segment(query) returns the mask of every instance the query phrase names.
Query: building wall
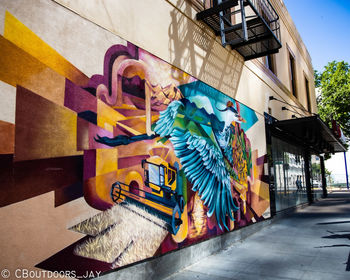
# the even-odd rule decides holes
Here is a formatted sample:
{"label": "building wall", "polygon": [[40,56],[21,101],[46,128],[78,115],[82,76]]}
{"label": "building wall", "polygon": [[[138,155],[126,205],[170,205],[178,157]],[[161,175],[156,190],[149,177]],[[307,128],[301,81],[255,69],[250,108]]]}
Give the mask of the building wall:
{"label": "building wall", "polygon": [[[216,37],[210,29],[202,23],[195,20],[195,16],[198,10],[198,1],[144,1],[140,3],[136,0],[118,5],[118,1],[104,1],[99,8],[91,8],[87,5],[82,5],[79,1],[57,0],[60,4],[71,9],[80,15],[124,38],[148,50],[159,57],[214,87],[226,94],[246,104],[259,113],[266,111],[266,96],[263,101],[258,93],[254,96],[260,99],[249,100],[244,89],[249,88],[248,83],[253,79],[259,79],[260,83],[252,83],[253,90],[259,91],[264,85],[270,88],[267,94],[274,94],[278,97],[293,105],[306,107],[306,97],[303,73],[309,79],[312,111],[316,111],[314,92],[314,85],[313,70],[310,57],[282,1],[271,1],[280,17],[282,47],[276,56],[277,82],[273,74],[271,79],[261,73],[266,72],[270,74],[261,63],[263,59],[257,59],[245,63],[237,52],[222,48],[220,38]],[[298,99],[297,101],[289,92],[291,87],[289,79],[287,44],[295,56]],[[291,114],[284,112],[285,116],[279,112],[280,106],[276,106],[275,113],[278,119],[288,118]],[[242,71],[248,71],[246,78],[241,80]],[[237,80],[242,89],[237,91]],[[155,35],[158,40],[151,40]],[[162,11],[159,15],[158,11]]]}
{"label": "building wall", "polygon": [[[1,189],[1,258],[10,270],[20,267],[50,270],[72,270],[82,273],[89,270],[106,271],[193,244],[269,217],[269,200],[265,169],[266,159],[265,131],[263,114],[270,106],[273,116],[279,119],[291,118],[292,112],[281,111],[282,103],[268,100],[271,95],[292,105],[306,107],[303,73],[309,78],[310,92],[313,93],[313,73],[309,56],[281,1],[272,1],[281,17],[282,49],[275,55],[277,75],[272,74],[265,66],[262,58],[246,62],[237,52],[222,47],[220,41],[206,25],[194,19],[199,6],[193,2],[184,0],[74,1],[58,0],[52,1],[16,0],[0,2],[1,58],[0,94],[2,99],[0,107],[2,184]],[[208,217],[212,207],[194,186],[196,181],[187,170],[173,135],[160,135],[171,139],[151,138],[153,132],[161,134],[161,111],[168,112],[168,105],[181,99],[183,111],[177,111],[175,123],[186,131],[215,142],[216,122],[225,121],[226,115],[217,109],[234,108],[244,122],[237,121],[231,126],[233,158],[239,160],[231,164],[238,174],[227,176],[236,207],[233,219]],[[184,197],[184,209],[179,215],[182,224],[176,233],[162,213],[172,211],[156,203],[148,202],[142,194],[135,209],[127,211],[110,198],[111,186],[116,181],[130,185],[135,181],[143,190],[146,179],[141,166],[142,158],[177,169],[178,176],[175,193]],[[286,44],[294,53],[296,61],[298,100],[291,95],[288,74]],[[141,84],[132,89],[117,88],[118,79],[133,84],[135,75],[141,78]],[[117,101],[107,101],[108,82],[116,83]],[[128,136],[123,141],[112,148],[108,143],[118,135]],[[127,228],[142,228],[131,235]],[[145,138],[139,142],[132,137],[139,135]],[[160,93],[168,97],[170,92],[172,97],[159,99]],[[154,228],[146,223],[150,221],[159,226]],[[119,75],[108,75],[113,68]],[[180,114],[187,124],[184,129]],[[93,249],[102,244],[103,250]],[[312,95],[313,107],[315,111],[315,99]],[[147,211],[140,210],[140,202]],[[145,243],[151,246],[141,250]],[[97,135],[105,138],[99,142]],[[145,97],[138,91],[145,90]],[[131,97],[124,91],[132,91]]]}

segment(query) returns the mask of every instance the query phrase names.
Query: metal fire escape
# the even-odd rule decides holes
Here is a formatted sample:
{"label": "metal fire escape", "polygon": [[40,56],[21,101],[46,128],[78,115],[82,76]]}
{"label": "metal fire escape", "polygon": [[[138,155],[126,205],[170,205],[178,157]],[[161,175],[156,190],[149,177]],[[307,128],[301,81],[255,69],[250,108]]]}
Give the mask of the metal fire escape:
{"label": "metal fire escape", "polygon": [[221,35],[222,46],[230,45],[232,49],[236,50],[247,60],[275,53],[281,48],[279,17],[277,13],[268,0],[217,0],[211,8],[202,11],[197,14],[197,20],[202,20],[213,29],[216,35]]}

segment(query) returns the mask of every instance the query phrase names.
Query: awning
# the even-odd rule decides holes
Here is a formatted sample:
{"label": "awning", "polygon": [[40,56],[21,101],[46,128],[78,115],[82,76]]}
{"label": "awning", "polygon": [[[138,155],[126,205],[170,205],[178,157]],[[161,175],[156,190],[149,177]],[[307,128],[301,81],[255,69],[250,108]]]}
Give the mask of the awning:
{"label": "awning", "polygon": [[317,153],[326,153],[345,152],[346,149],[341,141],[335,136],[330,128],[329,128],[317,115],[313,116],[295,119],[283,120],[280,121],[276,120],[271,124],[273,133],[281,136],[284,138],[288,138],[288,140],[304,146]]}

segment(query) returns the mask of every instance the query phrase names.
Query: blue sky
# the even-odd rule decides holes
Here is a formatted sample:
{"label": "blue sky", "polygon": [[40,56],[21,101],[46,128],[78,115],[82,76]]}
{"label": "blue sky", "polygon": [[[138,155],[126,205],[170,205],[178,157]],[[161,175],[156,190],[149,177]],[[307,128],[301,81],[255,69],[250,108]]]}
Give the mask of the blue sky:
{"label": "blue sky", "polygon": [[327,63],[334,60],[339,61],[343,60],[350,63],[350,0],[283,0],[311,56],[314,69],[321,71]]}
{"label": "blue sky", "polygon": [[[334,60],[339,61],[343,60],[350,63],[350,0],[283,0],[311,56],[314,69],[322,71],[324,66],[329,62]],[[336,153],[331,159],[326,161],[326,168],[331,171],[335,180],[339,182],[345,182],[345,174],[344,157],[343,153]],[[348,171],[350,175],[350,151],[347,152]]]}

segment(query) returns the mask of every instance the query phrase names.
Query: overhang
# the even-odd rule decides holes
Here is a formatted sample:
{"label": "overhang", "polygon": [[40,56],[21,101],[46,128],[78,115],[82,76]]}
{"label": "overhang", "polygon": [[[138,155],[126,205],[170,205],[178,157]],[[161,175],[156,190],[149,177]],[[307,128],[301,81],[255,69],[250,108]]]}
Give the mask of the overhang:
{"label": "overhang", "polygon": [[319,154],[324,153],[328,153],[345,152],[346,150],[343,143],[335,136],[330,128],[317,116],[317,115],[313,116],[295,119],[282,120],[280,121],[276,120],[271,124],[273,133],[288,139],[290,141],[302,145]]}

